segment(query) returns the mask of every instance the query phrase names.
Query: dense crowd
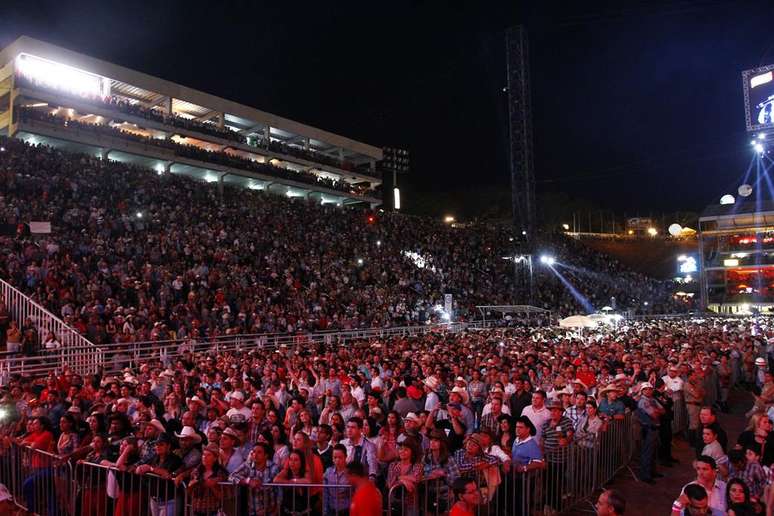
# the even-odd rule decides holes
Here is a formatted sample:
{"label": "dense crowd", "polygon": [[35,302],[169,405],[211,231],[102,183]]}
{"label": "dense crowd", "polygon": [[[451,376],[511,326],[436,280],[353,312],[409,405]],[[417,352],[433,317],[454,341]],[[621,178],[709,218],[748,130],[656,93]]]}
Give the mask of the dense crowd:
{"label": "dense crowd", "polygon": [[[630,420],[636,422],[640,456],[638,479],[653,484],[659,476],[656,464],[672,465],[673,419],[687,413],[688,439],[697,451],[697,480],[685,486],[674,506],[675,514],[699,514],[691,509],[708,503],[714,514],[740,514],[769,503],[771,478],[766,469],[774,462],[772,422],[774,379],[768,367],[774,356],[774,332],[764,320],[688,320],[637,322],[611,330],[598,329],[583,335],[547,327],[449,332],[355,342],[346,346],[292,347],[260,351],[188,353],[164,362],[162,357],[141,361],[118,375],[80,376],[68,370],[39,379],[13,377],[2,399],[7,447],[15,443],[53,452],[64,461],[102,463],[130,475],[159,477],[188,485],[187,503],[201,514],[216,514],[223,501],[213,494],[219,482],[248,488],[243,508],[255,514],[372,514],[353,504],[352,490],[304,488],[304,494],[275,484],[357,485],[355,494],[368,487],[369,504],[399,500],[403,514],[448,510],[453,502],[472,513],[475,506],[490,507],[489,513],[519,513],[502,498],[518,484],[519,474],[542,470],[553,482],[544,493],[546,507],[556,507],[581,479],[569,466],[569,456],[596,457],[621,451],[604,447],[605,437]],[[735,387],[753,388],[759,395],[751,412],[751,428],[731,444],[716,415],[727,407],[729,391]],[[171,494],[140,501],[120,481],[118,490],[89,492],[89,503],[127,515],[127,505],[148,503],[152,514],[171,514],[181,501]],[[23,482],[28,506],[42,502],[33,495],[43,478],[33,475]],[[418,488],[431,479],[436,488]]]}
{"label": "dense crowd", "polygon": [[[325,164],[347,170],[352,170],[356,168],[353,164],[344,159],[340,159],[309,149],[289,145],[279,141],[266,142],[263,138],[255,139],[248,139],[245,135],[226,126],[222,127],[215,123],[182,116],[175,113],[167,113],[160,107],[147,107],[139,102],[133,103],[114,94],[106,98],[89,98],[90,102],[103,103],[112,109],[133,116],[193,131],[247,145],[266,148],[272,151]],[[22,86],[26,84],[28,79],[18,74],[16,81]],[[61,90],[57,94],[64,94]]]}
{"label": "dense crowd", "polygon": [[[224,187],[221,197],[218,187],[173,174],[160,175],[145,169],[2,138],[0,157],[0,223],[15,225],[31,221],[52,221],[51,235],[0,237],[0,275],[83,333],[93,343],[216,337],[223,334],[288,332],[412,325],[443,320],[443,294],[454,295],[454,319],[469,320],[478,316],[477,305],[524,304],[524,294],[514,287],[513,262],[502,258],[513,254],[510,228],[490,223],[457,229],[432,219],[350,209],[272,195],[261,191]],[[663,313],[680,308],[671,297],[672,285],[630,272],[614,260],[599,256],[575,242],[556,235],[543,243],[566,267],[555,266],[596,309],[616,298],[616,309]],[[551,270],[536,265],[535,303],[561,316],[579,312],[585,308]]]}
{"label": "dense crowd", "polygon": [[377,196],[377,192],[342,181],[335,181],[329,178],[320,176],[311,172],[299,171],[267,163],[262,163],[236,154],[223,151],[211,151],[193,145],[183,144],[170,139],[161,139],[145,136],[141,134],[105,124],[98,124],[83,122],[32,108],[20,108],[18,112],[19,119],[23,121],[31,119],[57,125],[65,126],[73,130],[77,130],[124,139],[173,151],[176,156],[203,161],[314,185],[351,194]]}

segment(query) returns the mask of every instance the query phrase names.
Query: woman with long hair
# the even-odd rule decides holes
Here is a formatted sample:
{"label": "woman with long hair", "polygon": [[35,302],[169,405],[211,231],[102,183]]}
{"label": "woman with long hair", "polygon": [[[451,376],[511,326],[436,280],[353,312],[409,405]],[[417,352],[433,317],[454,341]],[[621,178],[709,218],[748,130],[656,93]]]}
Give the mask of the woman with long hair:
{"label": "woman with long hair", "polygon": [[421,506],[424,513],[442,513],[448,510],[449,488],[460,475],[458,467],[448,451],[447,435],[441,430],[435,429],[430,432],[430,447],[425,453],[422,461],[424,478],[429,481],[426,485],[425,498]]}
{"label": "woman with long hair", "polygon": [[289,455],[290,449],[289,442],[284,430],[284,427],[280,424],[275,424],[271,426],[270,432],[271,438],[275,452],[273,458],[273,462],[280,467],[284,465]]}
{"label": "woman with long hair", "polygon": [[419,483],[423,478],[423,470],[421,462],[421,446],[414,437],[408,437],[398,444],[398,460],[391,463],[388,469],[387,486],[389,490],[388,503],[392,510],[398,506],[403,515],[413,516],[419,513],[417,492]]}
{"label": "woman with long hair", "polygon": [[[279,474],[275,475],[274,482],[282,484],[309,484],[312,480],[306,464],[303,451],[299,450],[294,450],[289,453],[288,458]],[[282,488],[283,497],[282,495],[281,515],[294,516],[307,514],[311,514],[311,496],[309,486],[297,487],[288,485]]]}
{"label": "woman with long hair", "polygon": [[762,451],[760,463],[764,466],[770,466],[774,461],[774,435],[772,422],[765,413],[756,412],[750,418],[747,428],[739,436],[737,442],[743,449],[753,446],[760,446]]}
{"label": "woman with long hair", "polygon": [[502,414],[497,418],[498,424],[496,443],[504,450],[511,450],[514,441],[516,436],[512,417],[507,414]]}
{"label": "woman with long hair", "polygon": [[77,424],[72,414],[66,413],[60,419],[59,426],[61,432],[57,442],[57,454],[61,456],[67,456],[77,449],[79,442],[77,431]]}
{"label": "woman with long hair", "polygon": [[219,460],[220,451],[216,446],[210,445],[203,449],[201,462],[192,472],[187,488],[191,491],[191,506],[194,516],[216,516],[219,511],[223,497],[222,487],[217,484],[225,482],[228,477],[228,472],[221,464]]}

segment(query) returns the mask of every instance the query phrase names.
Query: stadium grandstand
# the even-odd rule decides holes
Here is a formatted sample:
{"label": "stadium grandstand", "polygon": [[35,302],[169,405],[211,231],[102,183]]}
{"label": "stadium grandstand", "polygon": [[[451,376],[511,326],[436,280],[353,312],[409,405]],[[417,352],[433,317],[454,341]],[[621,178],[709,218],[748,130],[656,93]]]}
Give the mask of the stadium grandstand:
{"label": "stadium grandstand", "polygon": [[378,162],[382,157],[381,149],[246,106],[26,37],[21,37],[0,52],[0,131],[25,141],[154,169],[160,174],[171,173],[220,184],[231,184],[292,197],[306,197],[322,203],[375,206],[381,203]]}
{"label": "stadium grandstand", "polygon": [[[672,281],[657,280],[561,232],[539,234],[531,301],[515,284],[514,228],[505,224],[472,222],[461,225],[380,209],[380,149],[23,37],[0,54],[0,241],[0,515],[20,509],[53,516],[421,515],[474,514],[478,516],[571,513],[602,496],[620,505],[620,497],[606,488],[632,471],[643,494],[680,457],[685,467],[700,453],[700,485],[679,493],[673,478],[664,511],[708,499],[703,487],[742,469],[721,423],[721,411],[753,409],[752,430],[732,436],[752,452],[774,437],[766,411],[774,407],[774,379],[765,365],[774,359],[774,328],[763,318],[691,318]],[[558,318],[593,320],[605,323],[560,327]],[[764,479],[749,480],[758,502],[764,499]],[[766,446],[760,464],[774,465],[774,447]]]}

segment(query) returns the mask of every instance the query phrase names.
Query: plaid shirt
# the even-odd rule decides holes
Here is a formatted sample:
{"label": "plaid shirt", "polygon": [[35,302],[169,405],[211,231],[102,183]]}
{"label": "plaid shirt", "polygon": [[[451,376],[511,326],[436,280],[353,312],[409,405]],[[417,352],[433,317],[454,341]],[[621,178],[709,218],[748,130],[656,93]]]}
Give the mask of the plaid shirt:
{"label": "plaid shirt", "polygon": [[495,466],[499,465],[499,460],[494,456],[482,453],[481,455],[473,456],[469,456],[464,449],[459,449],[454,454],[453,459],[456,464],[461,475],[469,476],[475,473],[476,467],[482,464],[486,464],[491,466]]}
{"label": "plaid shirt", "polygon": [[501,415],[494,415],[490,412],[480,418],[479,429],[482,431],[488,431],[495,435],[496,435],[499,427],[498,417]]}
{"label": "plaid shirt", "polygon": [[[239,483],[256,479],[260,480],[264,484],[272,482],[279,472],[279,468],[271,461],[267,462],[263,469],[257,469],[253,460],[247,460],[229,476],[229,480],[235,483]],[[255,516],[267,514],[271,514],[276,511],[278,490],[275,488],[263,488],[249,489],[249,512],[250,516]]]}
{"label": "plaid shirt", "polygon": [[443,469],[445,472],[445,480],[448,485],[452,485],[455,480],[460,477],[460,470],[456,462],[453,457],[449,456],[445,464],[440,464],[434,460],[432,454],[429,452],[426,453],[423,461],[424,473],[424,477],[427,478],[434,470]]}
{"label": "plaid shirt", "polygon": [[586,412],[585,408],[579,408],[575,405],[572,405],[565,410],[564,416],[571,420],[576,431],[578,430],[578,426]]}
{"label": "plaid shirt", "polygon": [[749,487],[751,496],[754,497],[761,498],[765,487],[767,483],[767,476],[764,469],[759,463],[755,462],[756,463],[747,463],[745,469],[734,475],[736,477],[742,480]]}

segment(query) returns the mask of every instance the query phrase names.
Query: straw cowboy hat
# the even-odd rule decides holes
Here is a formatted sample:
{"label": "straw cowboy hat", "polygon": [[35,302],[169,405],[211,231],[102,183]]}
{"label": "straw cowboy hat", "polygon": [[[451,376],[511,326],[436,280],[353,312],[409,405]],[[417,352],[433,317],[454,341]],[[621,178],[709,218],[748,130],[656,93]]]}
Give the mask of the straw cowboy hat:
{"label": "straw cowboy hat", "polygon": [[469,395],[466,389],[461,387],[455,386],[451,391],[451,393],[454,393],[459,394],[462,399],[462,404],[467,404],[469,401]]}

